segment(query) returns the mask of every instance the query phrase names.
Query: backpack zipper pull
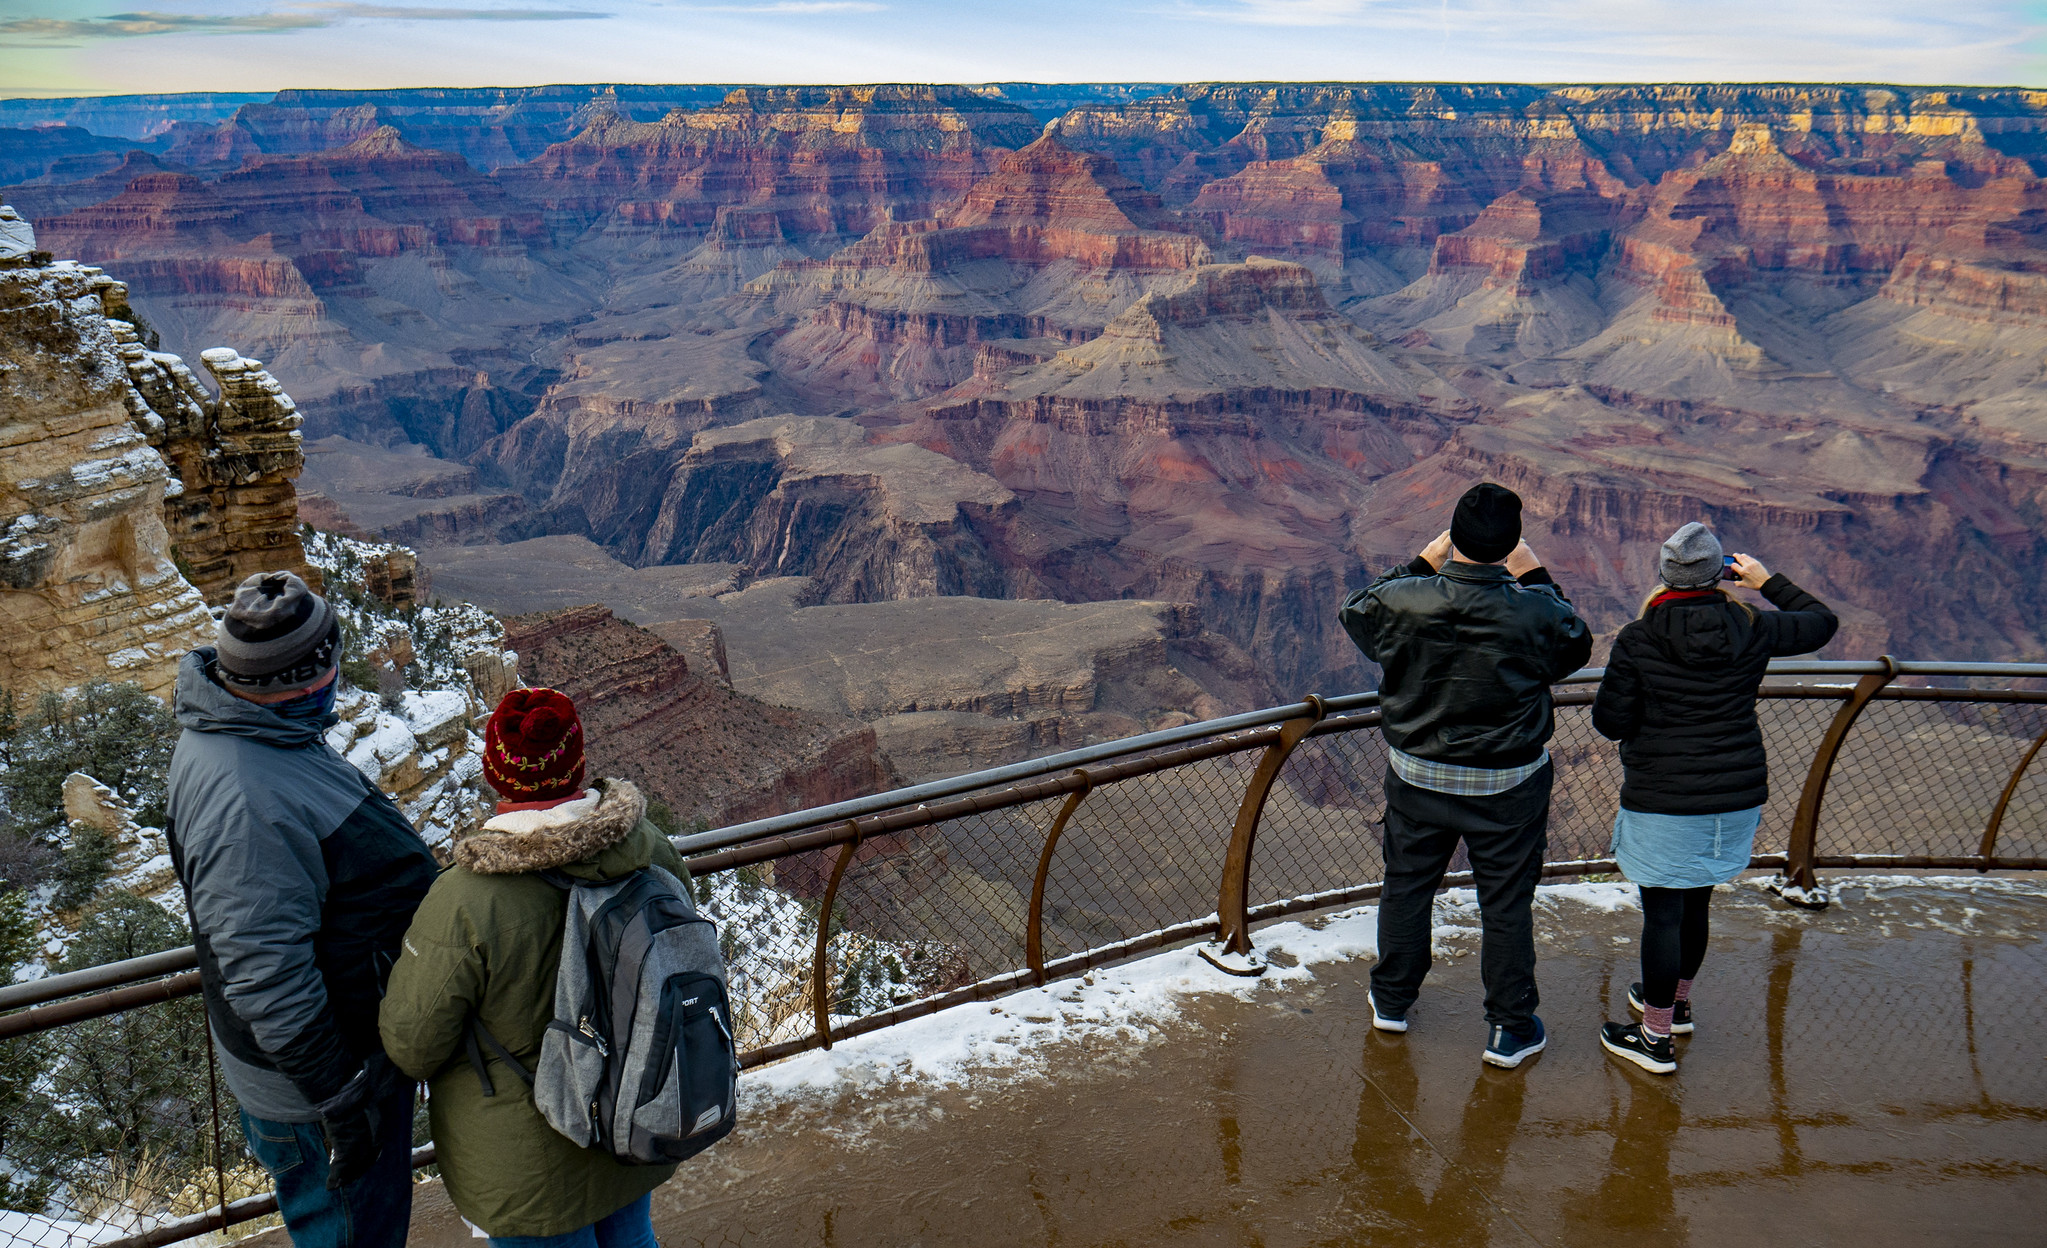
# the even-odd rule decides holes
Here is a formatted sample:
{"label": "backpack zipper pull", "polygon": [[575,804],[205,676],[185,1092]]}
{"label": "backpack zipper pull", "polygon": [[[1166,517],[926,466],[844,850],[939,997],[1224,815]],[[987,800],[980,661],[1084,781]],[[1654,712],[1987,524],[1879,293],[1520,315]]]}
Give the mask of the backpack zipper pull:
{"label": "backpack zipper pull", "polygon": [[579,1031],[589,1039],[602,1057],[610,1057],[610,1049],[601,1035],[595,1029],[586,1015],[579,1020]]}

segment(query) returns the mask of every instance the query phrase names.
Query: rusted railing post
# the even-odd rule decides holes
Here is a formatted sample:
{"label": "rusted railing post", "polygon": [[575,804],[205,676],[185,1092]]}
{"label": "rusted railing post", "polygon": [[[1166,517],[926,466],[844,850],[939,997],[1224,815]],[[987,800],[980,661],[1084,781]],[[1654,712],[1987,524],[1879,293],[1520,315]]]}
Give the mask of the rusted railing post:
{"label": "rusted railing post", "polygon": [[1986,873],[1993,865],[1997,837],[2009,804],[2028,768],[2047,742],[2047,729],[2034,740],[2012,772],[1989,818],[1979,846],[1979,853],[1983,861],[1978,870]]}
{"label": "rusted railing post", "polygon": [[1830,903],[1825,889],[1818,884],[1814,864],[1819,818],[1825,792],[1836,759],[1853,724],[1875,695],[1897,677],[1898,669],[1895,659],[1887,654],[1881,658],[1885,670],[1863,676],[1832,720],[1813,758],[1801,795],[1787,847],[1785,874],[1772,883],[1772,888],[1789,903],[1811,909],[1823,909]]}
{"label": "rusted railing post", "polygon": [[861,838],[861,825],[858,819],[846,821],[852,837],[842,847],[820,905],[813,971],[813,1000],[815,1025],[822,1049],[829,1050],[832,1046],[830,1019],[831,990],[828,980],[828,946],[831,935],[832,911],[844,874],[858,848]]}
{"label": "rusted railing post", "polygon": [[202,1001],[200,1011],[203,1028],[202,1037],[207,1059],[213,1155],[220,1219],[219,1230],[224,1233],[228,1227],[228,1206],[217,1066],[211,1035],[210,1014]]}
{"label": "rusted railing post", "polygon": [[1056,847],[1064,830],[1080,804],[1091,791],[1092,781],[1087,770],[1078,768],[1072,773],[1078,785],[1067,797],[1048,832],[1035,873],[1027,920],[1027,962],[1036,985],[1043,986],[1047,981],[1043,952],[1042,926],[1044,894],[1049,870]]}
{"label": "rusted railing post", "polygon": [[1248,976],[1263,974],[1265,963],[1254,955],[1249,933],[1248,902],[1250,872],[1256,836],[1267,797],[1288,757],[1326,715],[1325,701],[1318,695],[1310,694],[1304,699],[1311,708],[1307,715],[1285,721],[1281,726],[1279,740],[1266,749],[1246,788],[1228,846],[1219,889],[1217,941],[1200,947],[1201,956],[1229,974]]}

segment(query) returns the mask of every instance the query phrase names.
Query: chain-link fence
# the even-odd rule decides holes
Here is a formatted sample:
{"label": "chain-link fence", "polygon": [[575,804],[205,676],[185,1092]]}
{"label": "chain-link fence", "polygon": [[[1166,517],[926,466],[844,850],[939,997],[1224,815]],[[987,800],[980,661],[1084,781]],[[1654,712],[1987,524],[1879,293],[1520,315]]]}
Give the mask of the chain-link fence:
{"label": "chain-link fence", "polygon": [[[1247,929],[1253,919],[1369,895],[1380,876],[1386,754],[1372,694],[1263,711],[682,839],[700,908],[720,926],[742,1059],[750,1067],[844,1037],[1182,940]],[[0,1240],[43,1248],[156,1245],[208,1233],[240,1234],[274,1213],[266,1176],[246,1151],[232,1098],[213,1067],[190,959],[173,952],[1,991],[0,1060]],[[1895,664],[1879,686],[1770,684],[1758,708],[1771,759],[1772,794],[1757,843],[1757,864],[1882,865],[1882,856],[1950,866],[2047,868],[2047,761],[2024,771],[2047,731],[2047,694],[2011,687],[2047,670],[2010,667],[1952,689],[1894,686]],[[1547,857],[1554,875],[1604,870],[1622,776],[1618,751],[1591,728],[1589,679],[1560,689],[1552,755],[1557,771]],[[1802,665],[1788,673],[1866,675],[1871,665]],[[1831,772],[1812,779],[1812,761],[1840,741]]]}

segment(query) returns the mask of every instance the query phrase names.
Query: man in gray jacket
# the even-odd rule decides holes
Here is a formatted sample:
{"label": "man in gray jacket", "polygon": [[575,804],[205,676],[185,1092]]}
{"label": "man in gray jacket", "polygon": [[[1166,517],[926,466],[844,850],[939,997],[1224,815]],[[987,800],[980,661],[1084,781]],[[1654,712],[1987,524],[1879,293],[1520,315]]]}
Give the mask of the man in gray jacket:
{"label": "man in gray jacket", "polygon": [[384,1058],[377,1030],[378,1002],[404,932],[437,871],[435,859],[389,798],[326,744],[341,657],[340,622],[332,607],[296,576],[278,571],[245,579],[220,624],[216,644],[190,652],[180,665],[174,711],[182,730],[169,773],[169,832],[174,863],[187,895],[204,995],[224,1076],[238,1100],[249,1146],[272,1175],[287,1228],[298,1248],[403,1245],[409,1224],[412,1085]]}

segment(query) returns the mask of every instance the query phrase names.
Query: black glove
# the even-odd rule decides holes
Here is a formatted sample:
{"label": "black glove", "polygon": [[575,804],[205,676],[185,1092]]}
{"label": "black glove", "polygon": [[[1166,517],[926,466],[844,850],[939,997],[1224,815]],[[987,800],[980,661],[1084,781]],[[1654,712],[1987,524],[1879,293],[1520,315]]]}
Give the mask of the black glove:
{"label": "black glove", "polygon": [[381,1150],[381,1117],[376,1101],[372,1071],[366,1065],[340,1092],[317,1105],[329,1151],[329,1172],[326,1185],[330,1192],[354,1184],[368,1174],[378,1160]]}

